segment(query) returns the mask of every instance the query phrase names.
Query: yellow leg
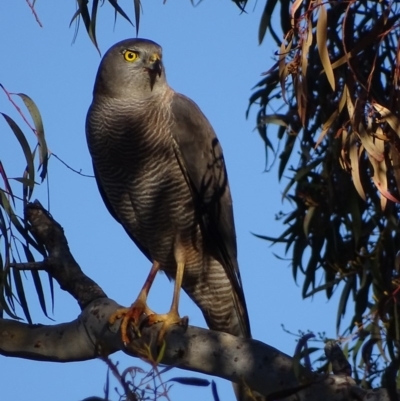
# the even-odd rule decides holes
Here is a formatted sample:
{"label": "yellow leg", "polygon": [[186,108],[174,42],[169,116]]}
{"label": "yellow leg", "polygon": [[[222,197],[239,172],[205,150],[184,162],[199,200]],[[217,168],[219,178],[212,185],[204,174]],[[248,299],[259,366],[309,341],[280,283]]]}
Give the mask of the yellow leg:
{"label": "yellow leg", "polygon": [[176,324],[181,325],[186,327],[188,323],[188,318],[186,317],[180,318],[178,311],[179,304],[180,292],[184,272],[185,264],[184,262],[178,262],[174,289],[172,302],[170,310],[167,314],[155,314],[149,315],[145,322],[150,325],[160,322],[163,322],[163,324],[158,335],[158,343],[160,344],[162,341],[168,328],[172,325]]}
{"label": "yellow leg", "polygon": [[170,311],[176,311],[177,314],[178,312],[179,302],[180,296],[180,292],[182,284],[183,277],[185,265],[182,261],[177,264],[177,269],[175,283],[174,289],[173,298]]}
{"label": "yellow leg", "polygon": [[130,342],[128,334],[128,327],[129,323],[132,323],[135,331],[139,332],[138,325],[140,318],[143,313],[147,315],[154,315],[154,313],[147,305],[147,300],[148,294],[156,275],[160,268],[160,264],[155,260],[147,278],[137,298],[130,308],[122,308],[117,310],[109,319],[109,324],[114,324],[116,320],[122,317],[121,328],[121,332],[122,340],[126,345]]}

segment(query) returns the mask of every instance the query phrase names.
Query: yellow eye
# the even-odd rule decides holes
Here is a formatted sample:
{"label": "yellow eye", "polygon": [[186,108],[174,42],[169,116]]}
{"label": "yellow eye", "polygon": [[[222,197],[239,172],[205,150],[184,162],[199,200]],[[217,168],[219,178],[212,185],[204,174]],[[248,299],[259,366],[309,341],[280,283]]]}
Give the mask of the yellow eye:
{"label": "yellow eye", "polygon": [[135,52],[130,50],[125,50],[123,54],[124,55],[124,59],[129,62],[134,62],[138,57],[138,53]]}

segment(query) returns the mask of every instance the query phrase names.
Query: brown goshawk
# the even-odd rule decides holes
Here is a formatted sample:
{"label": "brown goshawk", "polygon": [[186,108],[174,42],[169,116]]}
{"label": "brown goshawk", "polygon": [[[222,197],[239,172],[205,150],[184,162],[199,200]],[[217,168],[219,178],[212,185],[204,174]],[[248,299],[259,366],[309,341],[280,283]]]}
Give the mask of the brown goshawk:
{"label": "brown goshawk", "polygon": [[[250,325],[238,266],[236,240],[231,197],[222,150],[212,126],[196,104],[188,98],[176,92],[168,85],[162,60],[162,49],[158,44],[146,39],[129,39],[118,43],[109,49],[102,59],[94,85],[93,100],[87,115],[86,127],[87,139],[99,190],[110,213],[124,228],[131,238],[152,263],[151,271],[137,299],[126,314],[123,335],[124,341],[130,341],[126,332],[127,320],[136,320],[143,312],[149,315],[149,322],[164,322],[162,333],[171,324],[180,322],[178,308],[180,287],[184,290],[201,310],[210,329],[224,332],[243,337],[250,337]],[[147,307],[146,298],[156,274],[161,268],[175,283],[171,310],[166,315],[157,315]]]}

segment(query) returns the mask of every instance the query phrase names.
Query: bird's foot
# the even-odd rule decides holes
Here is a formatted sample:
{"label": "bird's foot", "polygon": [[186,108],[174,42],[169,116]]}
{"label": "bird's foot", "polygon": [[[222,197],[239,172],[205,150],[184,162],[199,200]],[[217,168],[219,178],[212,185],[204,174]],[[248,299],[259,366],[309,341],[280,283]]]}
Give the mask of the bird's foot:
{"label": "bird's foot", "polygon": [[139,325],[140,319],[143,314],[154,316],[154,312],[147,306],[146,302],[142,301],[141,299],[137,299],[129,308],[120,308],[110,316],[109,321],[110,325],[114,324],[116,320],[122,318],[121,326],[120,327],[122,340],[125,345],[130,344],[130,339],[128,333],[128,327],[131,326],[136,334],[140,337],[140,329]]}
{"label": "bird's foot", "polygon": [[158,334],[157,341],[158,345],[161,345],[165,335],[170,326],[175,325],[183,326],[185,329],[188,325],[188,316],[184,316],[182,319],[177,312],[172,310],[165,314],[152,314],[148,315],[146,319],[143,321],[142,325],[147,325],[149,326],[158,323],[163,322],[162,326]]}

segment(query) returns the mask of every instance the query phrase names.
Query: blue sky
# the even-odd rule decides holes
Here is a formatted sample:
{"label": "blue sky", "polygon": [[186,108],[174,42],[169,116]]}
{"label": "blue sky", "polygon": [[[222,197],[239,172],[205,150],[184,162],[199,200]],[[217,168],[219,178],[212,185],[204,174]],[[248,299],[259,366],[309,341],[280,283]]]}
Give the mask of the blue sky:
{"label": "blue sky", "polygon": [[[188,0],[163,3],[144,0],[139,36],[151,39],[163,46],[163,56],[169,83],[176,90],[192,98],[201,108],[212,124],[223,146],[233,196],[240,265],[254,338],[269,344],[291,355],[296,345],[293,337],[282,331],[281,324],[292,331],[311,329],[315,332],[326,331],[328,336],[334,337],[338,293],[330,303],[320,294],[313,300],[302,301],[300,288],[293,281],[289,260],[278,260],[273,253],[284,256],[283,249],[256,238],[252,233],[277,235],[284,229],[275,219],[275,213],[290,208],[281,202],[281,194],[286,182],[278,183],[276,168],[265,174],[265,155],[263,142],[255,130],[255,108],[247,121],[245,115],[252,87],[261,79],[260,74],[271,66],[276,49],[269,37],[260,47],[257,40],[258,24],[264,1],[249,1],[248,14],[243,14],[229,1],[206,0],[194,8]],[[39,27],[25,1],[0,2],[0,44],[1,48],[0,81],[9,91],[26,93],[36,102],[42,114],[48,145],[52,152],[76,169],[92,175],[90,156],[87,149],[84,128],[85,116],[91,100],[94,79],[100,59],[84,30],[83,23],[74,44],[74,26],[68,27],[75,8],[75,1],[53,2],[37,1],[36,9],[44,28]],[[128,305],[134,300],[150,268],[149,263],[107,212],[98,193],[94,179],[86,178],[72,172],[52,157],[49,170],[50,211],[64,228],[73,254],[84,271],[100,285],[109,296],[121,304]],[[2,380],[2,398],[16,400],[80,400],[92,395],[102,396],[107,367],[100,360],[66,364],[47,363],[0,357],[0,376]],[[106,3],[98,15],[98,41],[102,53],[119,40],[135,36],[135,29],[119,17],[115,29],[111,7]],[[4,121],[0,120],[0,156],[9,176],[20,176],[24,167],[23,156],[12,133]],[[156,311],[163,312],[170,306],[173,285],[161,274],[150,292],[149,306]],[[80,311],[71,296],[56,288],[54,319],[57,323],[73,320]],[[212,399],[210,390],[175,385],[170,394],[174,401]],[[187,296],[181,295],[180,315],[188,315],[192,325],[205,326],[203,317]],[[0,110],[15,119],[35,144],[35,139],[4,95],[0,92]],[[26,284],[36,323],[51,324],[40,311],[31,283],[27,278]],[[140,365],[147,368],[142,362],[117,353],[111,358],[123,368]],[[230,382],[216,380],[222,401],[234,399]],[[35,190],[34,196],[47,206],[47,187],[43,185]],[[127,0],[119,2],[133,18],[132,1]],[[188,372],[173,370],[168,377],[195,375]],[[118,396],[112,389],[111,398],[117,400]]]}

